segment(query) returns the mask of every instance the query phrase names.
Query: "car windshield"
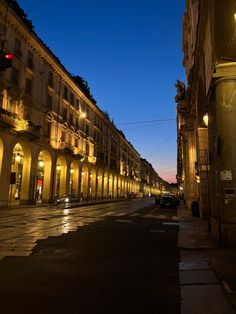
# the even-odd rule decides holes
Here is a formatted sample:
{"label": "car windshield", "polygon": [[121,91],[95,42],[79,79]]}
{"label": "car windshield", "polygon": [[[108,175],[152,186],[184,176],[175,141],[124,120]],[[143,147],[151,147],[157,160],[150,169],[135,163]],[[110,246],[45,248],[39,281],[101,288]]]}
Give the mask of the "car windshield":
{"label": "car windshield", "polygon": [[163,200],[170,201],[170,200],[174,200],[174,197],[172,196],[165,196],[161,199]]}

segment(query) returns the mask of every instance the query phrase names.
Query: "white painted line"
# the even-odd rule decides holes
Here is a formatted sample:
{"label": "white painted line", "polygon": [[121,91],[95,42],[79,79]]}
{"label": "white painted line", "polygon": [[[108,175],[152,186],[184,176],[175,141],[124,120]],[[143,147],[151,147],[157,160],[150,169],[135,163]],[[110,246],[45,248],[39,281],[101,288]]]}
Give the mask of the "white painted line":
{"label": "white painted line", "polygon": [[106,212],[108,213],[104,214],[104,216],[111,215],[115,214],[115,212]]}
{"label": "white painted line", "polygon": [[161,229],[151,229],[150,232],[155,233],[165,233],[165,230]]}
{"label": "white painted line", "polygon": [[132,220],[125,220],[119,219],[115,221],[119,222],[123,222],[128,223],[132,222]]}
{"label": "white painted line", "polygon": [[161,224],[166,225],[179,225],[179,223],[171,222],[164,222]]}
{"label": "white painted line", "polygon": [[230,287],[228,283],[226,281],[222,281],[222,284],[227,292],[229,293],[233,293],[233,292]]}

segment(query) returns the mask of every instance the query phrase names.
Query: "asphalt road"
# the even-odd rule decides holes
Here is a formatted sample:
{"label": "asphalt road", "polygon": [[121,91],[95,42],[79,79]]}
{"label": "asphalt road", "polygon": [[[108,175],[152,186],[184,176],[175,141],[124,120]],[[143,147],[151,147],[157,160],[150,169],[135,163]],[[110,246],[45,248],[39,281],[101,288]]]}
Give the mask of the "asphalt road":
{"label": "asphalt road", "polygon": [[[93,223],[83,224],[75,231],[56,236],[50,236],[45,240],[39,240],[33,250],[31,255],[25,257],[13,256],[3,258],[0,262],[0,314],[24,313],[37,314],[67,314],[74,313],[83,314],[102,313],[117,314],[133,314],[137,313],[148,314],[158,314],[180,314],[180,297],[178,265],[179,261],[177,210],[159,209],[154,204],[148,203],[149,207],[141,208],[140,203],[131,202],[109,207],[109,215],[105,214],[99,216],[98,210],[91,212],[89,217],[94,218]],[[125,210],[121,209],[122,205]]]}

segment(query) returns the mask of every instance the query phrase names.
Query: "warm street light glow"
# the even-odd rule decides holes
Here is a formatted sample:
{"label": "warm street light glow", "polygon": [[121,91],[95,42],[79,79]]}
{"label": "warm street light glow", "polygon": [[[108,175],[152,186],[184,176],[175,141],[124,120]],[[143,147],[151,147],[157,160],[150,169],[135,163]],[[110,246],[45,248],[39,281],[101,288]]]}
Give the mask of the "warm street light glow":
{"label": "warm street light glow", "polygon": [[200,176],[198,175],[196,175],[196,182],[199,183],[200,183]]}
{"label": "warm street light glow", "polygon": [[82,118],[86,118],[86,113],[85,112],[81,112],[81,116]]}
{"label": "warm street light glow", "polygon": [[72,173],[73,175],[74,170],[72,167],[70,170],[71,175]]}
{"label": "warm street light glow", "polygon": [[42,168],[44,167],[44,160],[39,160],[38,163],[39,167]]}
{"label": "warm street light glow", "polygon": [[61,167],[59,163],[56,168],[57,171],[60,171],[61,169]]}
{"label": "warm street light glow", "polygon": [[83,172],[82,170],[81,175],[84,176],[84,171]]}
{"label": "warm street light glow", "polygon": [[21,161],[22,156],[18,153],[17,154],[15,157],[15,161],[18,163],[22,162]]}
{"label": "warm street light glow", "polygon": [[205,126],[208,127],[208,123],[209,119],[208,117],[208,113],[205,113],[203,117],[203,121]]}

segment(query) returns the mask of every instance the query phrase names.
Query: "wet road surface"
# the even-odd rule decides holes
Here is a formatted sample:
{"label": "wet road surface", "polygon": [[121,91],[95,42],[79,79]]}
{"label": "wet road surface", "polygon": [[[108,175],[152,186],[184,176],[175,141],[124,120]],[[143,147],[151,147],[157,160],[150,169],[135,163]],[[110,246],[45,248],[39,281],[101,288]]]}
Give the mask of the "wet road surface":
{"label": "wet road surface", "polygon": [[[180,313],[180,303],[178,269],[179,258],[177,210],[157,209],[150,199],[142,201],[135,201],[117,204],[107,204],[92,208],[68,209],[71,215],[61,213],[59,218],[60,210],[55,210],[55,216],[46,220],[38,220],[44,216],[42,212],[37,217],[37,222],[27,225],[21,225],[19,235],[23,238],[25,230],[27,237],[35,236],[34,231],[40,234],[34,237],[50,236],[47,240],[39,240],[31,255],[27,257],[6,257],[0,261],[0,277],[1,313],[7,314],[22,313],[81,313],[85,314],[96,313],[134,313],[153,314]],[[28,213],[23,215],[29,221],[36,219]],[[12,233],[9,237],[16,239],[16,234]],[[67,232],[70,228],[75,230],[79,229],[75,232]]]}
{"label": "wet road surface", "polygon": [[12,208],[0,209],[0,259],[6,256],[26,256],[30,255],[38,240],[47,238],[50,236],[57,236],[70,231],[75,231],[77,228],[100,220],[107,216],[114,215],[118,216],[133,212],[142,207],[153,203],[153,199],[147,198],[148,199],[119,202],[117,203],[106,203],[97,205],[73,208],[41,207]]}

